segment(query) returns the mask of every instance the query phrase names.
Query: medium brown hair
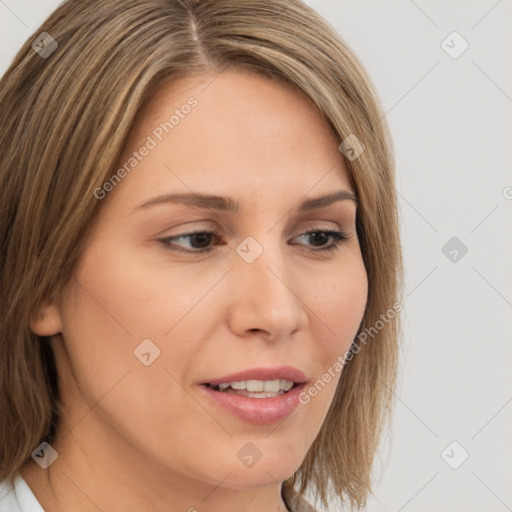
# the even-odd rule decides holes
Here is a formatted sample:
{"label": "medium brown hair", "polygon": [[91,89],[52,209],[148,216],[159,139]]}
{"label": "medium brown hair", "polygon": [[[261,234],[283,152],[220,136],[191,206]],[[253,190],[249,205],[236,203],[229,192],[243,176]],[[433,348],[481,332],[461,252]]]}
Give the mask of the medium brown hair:
{"label": "medium brown hair", "polygon": [[[32,334],[28,321],[41,304],[53,301],[71,276],[89,229],[102,206],[93,193],[114,174],[129,134],[142,110],[162,82],[206,72],[221,72],[228,67],[249,70],[289,84],[318,108],[340,143],[353,133],[366,147],[357,158],[345,160],[358,198],[357,230],[369,283],[367,307],[358,333],[371,329],[400,297],[402,274],[392,144],[377,94],[364,68],[344,41],[314,10],[297,0],[69,0],[63,3],[22,47],[0,82],[0,303],[3,307],[0,322],[0,478],[12,479],[40,443],[54,438],[60,412],[56,370],[48,339]],[[299,469],[282,486],[300,486],[299,494],[313,490],[327,508],[329,495],[358,508],[363,507],[371,490],[371,468],[382,427],[389,415],[397,365],[399,323],[397,314],[345,363],[331,407],[318,435]],[[58,49],[44,59],[31,45],[44,31],[57,41]]]}

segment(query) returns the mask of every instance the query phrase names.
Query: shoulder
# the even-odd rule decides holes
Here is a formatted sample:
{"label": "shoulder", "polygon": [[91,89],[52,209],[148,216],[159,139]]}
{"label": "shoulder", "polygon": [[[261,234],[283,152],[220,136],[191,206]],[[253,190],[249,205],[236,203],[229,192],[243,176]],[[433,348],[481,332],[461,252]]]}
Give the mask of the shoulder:
{"label": "shoulder", "polygon": [[14,479],[14,486],[9,480],[4,480],[0,481],[0,512],[44,512],[44,511],[24,479],[19,475]]}

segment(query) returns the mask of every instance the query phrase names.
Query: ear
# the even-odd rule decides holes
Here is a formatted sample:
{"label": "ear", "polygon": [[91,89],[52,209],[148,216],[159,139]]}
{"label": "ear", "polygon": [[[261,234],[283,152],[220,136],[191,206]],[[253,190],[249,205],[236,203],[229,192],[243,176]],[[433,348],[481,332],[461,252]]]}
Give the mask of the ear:
{"label": "ear", "polygon": [[47,304],[40,307],[31,317],[30,324],[30,328],[33,333],[42,336],[51,336],[62,332],[62,325],[60,313],[55,304]]}

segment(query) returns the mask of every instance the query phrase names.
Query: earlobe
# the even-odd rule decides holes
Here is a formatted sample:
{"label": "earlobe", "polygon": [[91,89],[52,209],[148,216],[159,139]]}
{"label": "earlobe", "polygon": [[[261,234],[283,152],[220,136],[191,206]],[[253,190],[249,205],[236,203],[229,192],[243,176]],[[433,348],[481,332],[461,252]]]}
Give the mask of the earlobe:
{"label": "earlobe", "polygon": [[59,309],[53,304],[40,307],[38,311],[31,316],[30,324],[30,328],[33,333],[42,336],[51,336],[62,332],[62,324]]}

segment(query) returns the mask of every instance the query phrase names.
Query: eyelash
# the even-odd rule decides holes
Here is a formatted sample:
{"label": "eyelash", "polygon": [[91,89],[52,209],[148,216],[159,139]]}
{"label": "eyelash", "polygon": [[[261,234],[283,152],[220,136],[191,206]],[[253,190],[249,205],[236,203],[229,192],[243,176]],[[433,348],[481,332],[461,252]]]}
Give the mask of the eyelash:
{"label": "eyelash", "polygon": [[[195,231],[197,232],[183,233],[183,234],[158,240],[159,242],[163,244],[166,249],[191,254],[196,254],[210,252],[214,247],[209,247],[201,249],[193,250],[172,247],[171,241],[188,237],[191,237],[195,235],[213,235],[214,238],[218,240],[220,236],[218,233],[210,231]],[[312,252],[333,252],[339,249],[342,244],[348,239],[348,235],[344,231],[330,230],[311,230],[297,236],[305,236],[320,233],[322,233],[334,238],[335,242],[330,245],[312,250]]]}

